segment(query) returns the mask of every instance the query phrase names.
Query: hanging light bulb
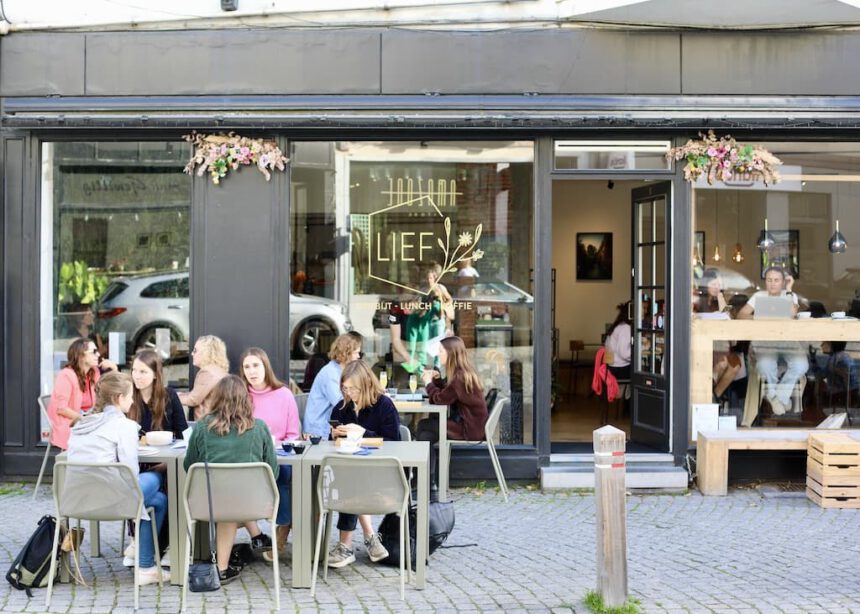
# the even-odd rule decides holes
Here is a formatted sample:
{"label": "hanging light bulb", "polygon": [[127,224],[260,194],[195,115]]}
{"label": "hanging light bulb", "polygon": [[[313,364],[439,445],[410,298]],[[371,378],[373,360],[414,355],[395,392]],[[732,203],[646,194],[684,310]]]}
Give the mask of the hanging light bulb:
{"label": "hanging light bulb", "polygon": [[719,251],[719,245],[715,245],[714,253],[712,259],[715,262],[720,262],[722,258]]}
{"label": "hanging light bulb", "polygon": [[713,262],[720,262],[722,258],[720,254],[719,247],[718,217],[719,199],[717,199],[715,203],[714,211],[715,239],[715,245],[714,252],[712,258]]}
{"label": "hanging light bulb", "polygon": [[740,243],[737,243],[735,247],[735,251],[732,257],[732,259],[734,262],[739,264],[743,262],[745,258],[742,251],[742,247]]}
{"label": "hanging light bulb", "polygon": [[839,221],[837,218],[836,223],[836,229],[829,241],[828,246],[830,252],[835,254],[838,253],[844,253],[848,247],[845,238],[839,230]]}
{"label": "hanging light bulb", "polygon": [[736,191],[736,207],[737,237],[737,242],[735,246],[735,251],[731,259],[736,263],[740,264],[744,261],[744,257],[740,240],[740,228],[739,201],[739,197]]}
{"label": "hanging light bulb", "polygon": [[772,234],[768,230],[768,223],[767,218],[765,218],[764,229],[761,233],[758,240],[757,245],[760,250],[765,251],[771,248],[775,245],[775,239]]}
{"label": "hanging light bulb", "polygon": [[702,263],[701,257],[699,253],[698,247],[694,247],[693,249],[692,262],[693,266],[699,265],[703,264]]}

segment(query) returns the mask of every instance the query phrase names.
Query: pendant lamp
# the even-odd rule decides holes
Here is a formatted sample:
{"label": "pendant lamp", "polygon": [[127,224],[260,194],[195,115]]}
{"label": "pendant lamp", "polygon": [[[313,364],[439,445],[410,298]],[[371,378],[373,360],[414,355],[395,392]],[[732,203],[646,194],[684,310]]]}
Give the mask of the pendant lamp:
{"label": "pendant lamp", "polygon": [[762,251],[767,251],[775,245],[775,239],[772,234],[768,230],[768,221],[765,217],[764,224],[764,229],[761,233],[758,240],[757,244],[758,248]]}
{"label": "pendant lamp", "polygon": [[712,258],[713,262],[720,262],[722,259],[719,249],[718,219],[719,208],[718,205],[718,198],[715,204],[715,224],[715,245],[714,252]]}
{"label": "pendant lamp", "polygon": [[744,257],[741,244],[739,240],[740,236],[740,227],[739,204],[739,196],[737,196],[736,201],[736,210],[737,232],[736,238],[737,240],[735,247],[735,251],[732,257],[732,259],[734,262],[739,264],[743,262],[745,258]]}
{"label": "pendant lamp", "polygon": [[847,248],[847,243],[844,237],[839,230],[839,188],[837,185],[836,214],[836,228],[828,243],[828,248],[830,252],[836,254],[845,252]]}

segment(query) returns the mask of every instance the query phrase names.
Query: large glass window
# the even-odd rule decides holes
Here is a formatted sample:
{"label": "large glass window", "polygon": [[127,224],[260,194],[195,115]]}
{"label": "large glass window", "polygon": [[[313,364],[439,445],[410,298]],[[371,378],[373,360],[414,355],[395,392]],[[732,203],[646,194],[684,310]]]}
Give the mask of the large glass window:
{"label": "large glass window", "polygon": [[[710,349],[711,357],[694,355],[693,402],[710,402],[712,392],[723,414],[734,415],[742,426],[816,425],[830,414],[856,411],[860,401],[857,376],[857,360],[860,356],[860,328],[854,320],[860,316],[860,148],[855,143],[766,143],[762,144],[782,160],[782,181],[770,186],[742,178],[725,183],[698,183],[694,189],[695,209],[693,232],[694,309],[699,315],[693,323],[694,345],[702,355]],[[837,228],[847,242],[846,250],[835,240]],[[695,374],[712,367],[708,378]]]}
{"label": "large glass window", "polygon": [[390,387],[407,390],[411,373],[430,366],[438,363],[434,339],[453,332],[463,338],[487,390],[496,389],[512,398],[511,411],[502,417],[502,442],[516,444],[533,442],[533,323],[534,301],[531,286],[533,219],[533,142],[421,142],[350,142],[294,143],[291,157],[292,333],[292,375],[303,387],[309,388],[333,337],[351,327],[363,334],[365,358],[379,375],[384,373]]}
{"label": "large glass window", "polygon": [[124,364],[137,349],[158,348],[165,361],[167,378],[174,383],[188,382],[189,284],[191,178],[181,172],[190,153],[187,145],[180,142],[49,142],[42,145],[41,195],[41,389],[50,393],[56,371],[64,365],[69,344],[77,337],[90,337],[104,354]]}

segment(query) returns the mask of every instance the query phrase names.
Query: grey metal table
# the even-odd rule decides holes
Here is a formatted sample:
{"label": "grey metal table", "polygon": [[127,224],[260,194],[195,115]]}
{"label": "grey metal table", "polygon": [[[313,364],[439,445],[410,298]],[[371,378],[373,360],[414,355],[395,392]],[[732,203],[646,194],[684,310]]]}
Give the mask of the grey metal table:
{"label": "grey metal table", "polygon": [[439,422],[439,440],[438,444],[439,454],[438,501],[447,501],[447,493],[449,482],[450,450],[447,437],[447,424],[448,406],[431,404],[424,401],[400,401],[393,399],[399,414],[436,414]]}
{"label": "grey metal table", "polygon": [[[303,495],[303,508],[301,517],[294,515],[295,532],[293,552],[293,587],[310,588],[312,579],[313,547],[313,537],[316,526],[314,510],[315,494],[313,483],[313,469],[320,466],[323,456],[335,453],[335,442],[322,442],[318,445],[310,446],[301,459],[301,488]],[[426,585],[426,563],[428,555],[429,533],[428,515],[429,499],[429,442],[392,442],[386,441],[380,449],[370,452],[382,456],[389,456],[398,458],[405,468],[415,468],[417,475],[416,556],[416,587],[423,590]]]}

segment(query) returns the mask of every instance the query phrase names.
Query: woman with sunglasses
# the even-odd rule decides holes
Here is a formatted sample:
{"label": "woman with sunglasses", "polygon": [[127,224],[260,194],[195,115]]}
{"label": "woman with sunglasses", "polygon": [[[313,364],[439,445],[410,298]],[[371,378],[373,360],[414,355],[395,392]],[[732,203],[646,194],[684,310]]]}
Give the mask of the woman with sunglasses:
{"label": "woman with sunglasses", "polygon": [[106,359],[102,359],[94,341],[86,338],[78,338],[73,341],[67,352],[67,365],[57,374],[47,411],[52,428],[51,444],[64,450],[68,449],[68,442],[71,428],[78,420],[82,414],[92,409],[95,403],[95,387],[103,371],[118,371],[117,365]]}
{"label": "woman with sunglasses", "polygon": [[224,341],[213,335],[206,335],[198,338],[192,350],[192,364],[199,369],[195,378],[193,387],[190,391],[177,393],[182,404],[191,408],[195,420],[201,419],[208,411],[207,398],[221,379],[228,375],[229,369],[229,362]]}

